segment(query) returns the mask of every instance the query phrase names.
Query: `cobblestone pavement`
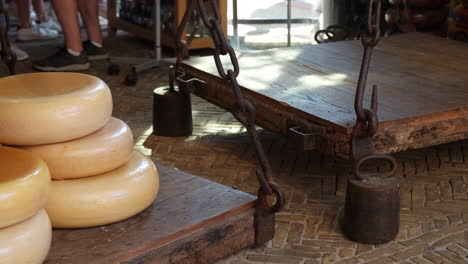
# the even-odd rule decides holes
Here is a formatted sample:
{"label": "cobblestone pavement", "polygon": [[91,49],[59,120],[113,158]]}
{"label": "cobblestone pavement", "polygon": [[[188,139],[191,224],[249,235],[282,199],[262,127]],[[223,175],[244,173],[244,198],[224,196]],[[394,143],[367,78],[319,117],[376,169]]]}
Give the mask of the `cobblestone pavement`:
{"label": "cobblestone pavement", "polygon": [[[468,160],[468,142],[459,142],[434,148],[401,153],[395,156],[399,159],[399,170],[397,174],[401,184],[401,226],[397,239],[392,242],[376,246],[354,243],[343,236],[340,225],[342,215],[347,176],[350,172],[351,163],[309,152],[299,152],[288,147],[287,142],[283,137],[263,131],[262,136],[274,173],[282,187],[286,190],[288,201],[286,209],[277,215],[277,230],[274,239],[261,248],[246,250],[219,262],[235,264],[250,263],[420,263],[468,263],[468,204],[467,199],[468,167],[465,161],[465,154]],[[230,115],[198,99],[194,99],[194,136],[189,138],[171,139],[150,135],[143,146],[152,150],[152,157],[156,160],[195,174],[224,184],[254,194],[258,186],[253,171],[256,165],[254,153],[245,132]]]}
{"label": "cobblestone pavement", "polygon": [[[255,263],[299,263],[304,264],[327,263],[415,263],[420,264],[447,263],[468,264],[468,141],[457,142],[432,148],[396,154],[400,167],[397,174],[401,184],[401,225],[399,235],[394,241],[377,246],[354,243],[343,236],[340,226],[342,216],[347,177],[350,172],[350,162],[335,159],[312,152],[300,152],[290,148],[282,136],[262,130],[261,135],[277,180],[286,191],[288,200],[285,210],[277,215],[277,228],[275,238],[262,247],[245,250],[219,262],[232,264]],[[142,75],[137,86],[129,87],[123,84],[125,74],[111,76],[105,75],[107,64],[95,62],[88,73],[98,76],[107,82],[112,90],[114,101],[114,115],[128,123],[134,132],[136,147],[157,161],[250,193],[255,194],[258,184],[253,172],[256,162],[253,149],[244,130],[230,114],[193,96],[194,134],[187,138],[165,138],[151,135],[152,103],[152,90],[167,80],[164,70],[156,70]],[[108,43],[114,54],[146,55],[133,41],[125,39],[117,43]],[[29,72],[30,62],[19,63],[19,72]],[[25,46],[33,57],[41,52],[36,46]],[[1,64],[0,76],[4,76],[6,71]],[[123,67],[122,72],[128,71],[128,67]]]}

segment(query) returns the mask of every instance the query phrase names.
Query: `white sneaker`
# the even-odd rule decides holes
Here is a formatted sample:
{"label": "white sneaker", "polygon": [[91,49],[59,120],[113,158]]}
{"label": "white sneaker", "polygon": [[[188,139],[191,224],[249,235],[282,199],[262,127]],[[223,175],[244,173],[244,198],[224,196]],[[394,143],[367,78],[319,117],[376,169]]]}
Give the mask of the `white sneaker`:
{"label": "white sneaker", "polygon": [[17,32],[17,39],[21,41],[41,40],[52,39],[57,38],[58,34],[59,33],[55,30],[48,29],[40,27],[37,24],[33,23],[32,24],[30,28],[20,28]]}
{"label": "white sneaker", "polygon": [[62,30],[61,26],[51,18],[46,22],[41,22],[36,24],[40,27],[43,28],[50,30],[54,30],[58,32],[61,32]]}
{"label": "white sneaker", "polygon": [[[12,50],[16,56],[18,61],[20,61],[25,60],[29,58],[29,55],[24,51],[19,48],[19,47],[15,45],[17,44],[11,43],[10,42],[10,46]],[[1,52],[1,48],[0,46],[0,50]]]}

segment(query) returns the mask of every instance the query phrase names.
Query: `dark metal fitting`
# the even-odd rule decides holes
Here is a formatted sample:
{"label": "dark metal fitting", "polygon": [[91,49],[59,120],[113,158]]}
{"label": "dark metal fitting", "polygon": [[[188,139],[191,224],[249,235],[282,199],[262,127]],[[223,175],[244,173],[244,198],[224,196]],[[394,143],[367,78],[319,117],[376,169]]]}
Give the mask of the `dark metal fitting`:
{"label": "dark metal fitting", "polygon": [[[323,30],[321,30],[317,31],[314,37],[314,38],[317,43],[321,43],[334,42],[335,40],[335,33],[332,31],[325,29]],[[323,35],[324,35],[328,38],[326,39],[322,37],[321,40],[319,37]]]}
{"label": "dark metal fitting", "polygon": [[[382,178],[387,178],[391,177],[395,174],[397,167],[397,163],[396,159],[389,155],[383,154],[372,154],[370,155],[364,156],[359,159],[356,163],[354,167],[354,174],[358,179],[363,180],[370,180],[377,177]],[[386,172],[382,172],[366,173],[362,172],[361,169],[362,164],[371,160],[381,160],[389,162],[391,166],[390,170]]]}
{"label": "dark metal fitting", "polygon": [[[203,22],[208,29],[210,30],[214,27],[213,26],[210,22],[210,18],[207,13],[206,10],[207,10],[205,5],[204,0],[197,0],[198,9],[200,13],[201,19],[202,17]],[[218,10],[214,9],[214,13],[218,12],[216,11]]]}
{"label": "dark metal fitting", "polygon": [[186,73],[178,71],[178,76],[175,78],[177,83],[179,87],[179,90],[185,92],[189,93],[193,93],[195,90],[197,86],[196,87],[196,83],[200,83],[205,84],[206,82],[202,80],[188,76]]}
{"label": "dark metal fitting", "polygon": [[256,120],[256,109],[255,107],[249,100],[243,99],[242,102],[243,105],[246,110],[247,118],[248,118],[248,122],[254,124]]}
{"label": "dark metal fitting", "polygon": [[261,188],[259,189],[258,196],[259,198],[262,202],[262,206],[263,208],[267,208],[269,212],[273,214],[278,212],[282,210],[284,207],[286,203],[286,197],[284,193],[278,184],[274,182],[270,182],[268,183],[272,191],[273,195],[275,195],[276,200],[274,204],[270,205],[267,200],[267,194],[263,192]]}
{"label": "dark metal fitting", "polygon": [[260,184],[260,188],[263,193],[267,195],[272,195],[273,193],[272,189],[269,183],[266,179],[264,174],[261,170],[257,169],[256,170],[256,175]]}

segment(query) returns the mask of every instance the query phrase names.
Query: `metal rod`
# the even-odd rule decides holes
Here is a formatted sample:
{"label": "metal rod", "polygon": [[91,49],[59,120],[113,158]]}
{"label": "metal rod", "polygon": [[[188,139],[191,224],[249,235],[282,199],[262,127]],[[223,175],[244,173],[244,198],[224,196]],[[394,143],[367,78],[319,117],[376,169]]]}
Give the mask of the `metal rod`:
{"label": "metal rod", "polygon": [[154,11],[154,15],[153,19],[154,23],[154,58],[143,58],[121,57],[111,57],[110,60],[111,63],[117,63],[134,64],[132,67],[132,72],[137,73],[145,71],[156,67],[172,65],[176,63],[176,58],[162,58],[161,29],[161,0],[154,0],[154,5],[153,7]]}
{"label": "metal rod", "polygon": [[287,39],[287,46],[290,47],[291,45],[291,4],[292,0],[287,0],[287,28],[288,32]]}
{"label": "metal rod", "polygon": [[238,17],[238,5],[237,0],[233,0],[233,34],[235,47],[238,48],[240,47],[240,44],[238,32],[238,22],[239,24]]}
{"label": "metal rod", "polygon": [[[250,19],[237,19],[237,23],[240,24],[282,24],[287,23],[288,20],[284,18],[254,18]],[[320,20],[319,19],[309,18],[290,18],[291,24],[299,24],[316,23]],[[233,18],[233,22],[234,24],[234,20]]]}
{"label": "metal rod", "polygon": [[154,49],[155,54],[155,58],[156,60],[160,60],[162,56],[161,51],[161,17],[160,19],[161,11],[161,0],[155,0],[155,4],[154,8],[155,12],[154,22],[155,40],[155,51]]}

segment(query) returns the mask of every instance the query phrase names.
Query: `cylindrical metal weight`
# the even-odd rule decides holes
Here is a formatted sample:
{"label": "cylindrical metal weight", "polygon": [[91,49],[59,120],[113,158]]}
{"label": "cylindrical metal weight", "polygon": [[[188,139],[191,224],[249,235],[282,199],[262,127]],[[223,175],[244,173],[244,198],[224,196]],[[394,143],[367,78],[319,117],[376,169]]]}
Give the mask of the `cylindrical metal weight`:
{"label": "cylindrical metal weight", "polygon": [[400,205],[399,186],[397,178],[375,178],[363,181],[351,178],[348,182],[346,197],[344,216],[344,224],[343,231],[351,240],[367,244],[378,244],[387,242],[392,240],[397,236],[399,229]]}
{"label": "cylindrical metal weight", "polygon": [[153,101],[153,134],[160,136],[176,137],[181,136],[187,136],[191,135],[193,129],[191,105],[191,98],[189,93],[182,92],[169,89],[169,85],[168,86],[160,87],[154,90]]}
{"label": "cylindrical metal weight", "polygon": [[[399,230],[400,206],[399,184],[398,180],[394,176],[396,170],[397,162],[394,158],[389,155],[381,154],[371,154],[358,159],[355,164],[353,177],[349,179],[347,189],[344,213],[343,231],[350,239],[361,243],[370,244],[378,244],[387,242],[393,240],[397,235]],[[389,171],[373,172],[363,172],[360,167],[365,163],[372,160],[377,160],[389,162],[391,166]]]}

